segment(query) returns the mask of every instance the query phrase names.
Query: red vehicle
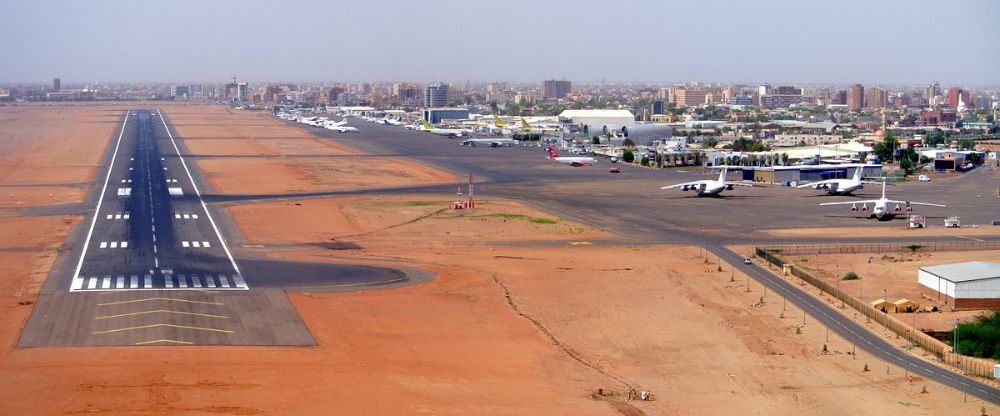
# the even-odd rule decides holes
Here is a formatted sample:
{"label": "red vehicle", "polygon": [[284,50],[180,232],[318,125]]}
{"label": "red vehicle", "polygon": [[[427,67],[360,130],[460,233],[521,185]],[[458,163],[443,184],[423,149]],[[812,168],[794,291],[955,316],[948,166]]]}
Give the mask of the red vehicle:
{"label": "red vehicle", "polygon": [[621,171],[622,170],[618,167],[613,167],[609,169],[610,174],[611,173],[620,173]]}

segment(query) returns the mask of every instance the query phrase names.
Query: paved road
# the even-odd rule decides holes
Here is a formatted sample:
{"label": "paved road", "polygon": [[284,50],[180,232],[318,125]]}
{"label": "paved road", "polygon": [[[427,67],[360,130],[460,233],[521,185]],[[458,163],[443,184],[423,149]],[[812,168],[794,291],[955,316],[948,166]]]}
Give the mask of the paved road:
{"label": "paved road", "polygon": [[[826,303],[805,293],[800,289],[760,265],[743,266],[742,270],[763,285],[769,290],[786,299],[823,325],[829,328],[843,338],[876,357],[886,362],[908,370],[914,373],[995,404],[1000,405],[1000,389],[954,373],[909,355],[892,344],[862,327],[851,319],[839,313]],[[742,264],[743,256],[718,245],[708,245],[708,250],[733,266]]]}

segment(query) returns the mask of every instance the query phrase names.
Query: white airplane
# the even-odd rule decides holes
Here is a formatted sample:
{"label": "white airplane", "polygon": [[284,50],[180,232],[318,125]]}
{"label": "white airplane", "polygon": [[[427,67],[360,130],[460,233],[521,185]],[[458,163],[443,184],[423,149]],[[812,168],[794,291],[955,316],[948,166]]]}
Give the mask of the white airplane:
{"label": "white airplane", "polygon": [[321,117],[306,117],[304,118],[299,118],[297,121],[302,124],[304,124],[315,127],[323,127],[324,122],[328,120]]}
{"label": "white airplane", "polygon": [[[867,200],[823,203],[819,206],[840,205],[851,204],[851,213],[859,212],[858,203],[863,204],[859,211],[864,212],[869,212],[868,203],[873,203],[874,205],[869,218],[873,217],[881,221],[887,221],[893,219],[895,215],[904,212],[908,213],[912,212],[912,205],[918,205],[940,207],[946,207],[945,205],[929,203],[918,202],[898,200],[891,200],[886,197],[886,184],[883,180],[882,197],[876,200]],[[894,207],[890,210],[889,204],[894,204]]]}
{"label": "white airplane", "polygon": [[360,131],[356,128],[351,126],[341,125],[343,126],[339,126],[325,127],[328,129],[336,131],[340,133],[357,133]]}
{"label": "white airplane", "polygon": [[336,128],[337,127],[345,126],[347,123],[346,119],[342,119],[341,121],[337,122],[336,122],[332,120],[327,120],[324,124],[323,122],[323,127],[331,130]]}
{"label": "white airplane", "polygon": [[468,139],[462,142],[462,146],[469,146],[474,147],[478,145],[488,145],[492,147],[499,147],[504,146],[508,147],[516,145],[517,141],[511,138],[475,138],[470,134]]}
{"label": "white airplane", "polygon": [[732,190],[735,186],[754,187],[750,184],[731,182],[727,182],[726,178],[728,171],[728,167],[722,167],[718,180],[701,180],[688,182],[662,187],[660,189],[670,189],[679,188],[684,191],[692,190],[696,192],[698,196],[712,196],[717,195],[726,190]]}
{"label": "white airplane", "polygon": [[398,118],[390,119],[386,119],[386,122],[387,124],[396,126],[403,125],[403,123],[401,119],[397,117]]}
{"label": "white airplane", "polygon": [[589,164],[589,165],[593,165],[596,161],[593,157],[567,157],[559,156],[550,146],[546,150],[550,156],[548,158],[556,162],[569,164],[571,166],[578,167]]}
{"label": "white airplane", "polygon": [[819,190],[825,190],[832,195],[842,195],[849,194],[858,189],[863,189],[863,184],[878,184],[878,182],[865,181],[861,180],[861,175],[863,170],[863,166],[858,166],[855,171],[852,179],[832,179],[800,185],[796,188],[804,188],[808,187]]}
{"label": "white airplane", "polygon": [[438,135],[448,136],[453,137],[461,137],[469,134],[469,131],[464,129],[442,128],[436,128],[430,125],[427,121],[423,121],[423,131]]}

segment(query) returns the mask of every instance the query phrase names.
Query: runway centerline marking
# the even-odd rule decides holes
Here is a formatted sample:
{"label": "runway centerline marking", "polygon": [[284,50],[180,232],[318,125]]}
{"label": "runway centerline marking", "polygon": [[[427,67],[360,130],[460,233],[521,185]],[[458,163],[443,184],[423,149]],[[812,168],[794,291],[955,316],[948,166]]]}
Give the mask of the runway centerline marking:
{"label": "runway centerline marking", "polygon": [[[105,194],[106,194],[111,175],[113,171],[115,160],[117,156],[128,119],[131,111],[127,109],[119,134],[104,183],[100,194],[95,212],[85,240],[84,246],[73,277],[74,281],[78,279],[89,245],[102,205]],[[73,290],[71,286],[71,291]]]}
{"label": "runway centerline marking", "polygon": [[166,339],[159,339],[157,340],[151,340],[147,341],[137,342],[133,345],[144,345],[156,343],[170,343],[177,344],[192,345],[192,342],[176,340]]}

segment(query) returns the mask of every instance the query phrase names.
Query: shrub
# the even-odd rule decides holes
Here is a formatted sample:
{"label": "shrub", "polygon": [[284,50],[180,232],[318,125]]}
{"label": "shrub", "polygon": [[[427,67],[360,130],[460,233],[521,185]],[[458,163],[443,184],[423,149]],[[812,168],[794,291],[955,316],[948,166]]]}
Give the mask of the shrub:
{"label": "shrub", "polygon": [[842,280],[859,280],[860,276],[854,272],[852,271],[847,273],[843,276]]}
{"label": "shrub", "polygon": [[635,161],[635,156],[633,152],[629,150],[625,150],[622,156],[622,160],[627,163],[631,163]]}
{"label": "shrub", "polygon": [[643,166],[649,166],[650,164],[650,158],[645,156],[641,158],[640,164]]}

